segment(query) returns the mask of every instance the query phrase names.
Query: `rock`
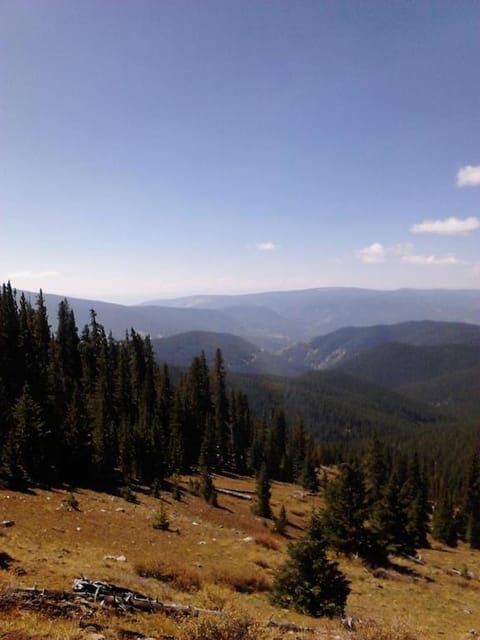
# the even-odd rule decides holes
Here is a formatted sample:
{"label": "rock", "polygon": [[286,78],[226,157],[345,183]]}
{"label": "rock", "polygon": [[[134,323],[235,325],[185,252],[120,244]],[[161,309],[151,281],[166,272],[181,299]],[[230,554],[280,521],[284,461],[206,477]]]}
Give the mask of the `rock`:
{"label": "rock", "polygon": [[119,507],[114,510],[117,512],[125,512],[125,508],[121,507]]}
{"label": "rock", "polygon": [[105,555],[103,559],[106,560],[110,560],[118,562],[126,562],[127,560],[126,556],[122,554],[122,555],[117,556],[113,555]]}
{"label": "rock", "polygon": [[16,523],[12,520],[3,520],[2,522],[1,520],[0,526],[7,528],[11,527]]}

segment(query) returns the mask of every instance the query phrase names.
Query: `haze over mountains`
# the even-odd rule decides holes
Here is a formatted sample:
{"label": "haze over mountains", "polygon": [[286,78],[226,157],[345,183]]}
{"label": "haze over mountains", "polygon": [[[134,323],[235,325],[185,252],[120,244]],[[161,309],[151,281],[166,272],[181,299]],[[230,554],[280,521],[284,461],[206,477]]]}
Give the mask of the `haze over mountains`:
{"label": "haze over mountains", "polygon": [[[82,299],[68,298],[80,328],[88,322],[90,309],[95,309],[101,322],[119,339],[132,327],[139,332],[157,338],[190,331],[208,331],[233,334],[245,338],[260,347],[275,352],[300,341],[304,342],[347,326],[365,326],[413,321],[428,320],[480,324],[480,290],[426,290],[404,289],[392,291],[346,288],[321,288],[315,289],[226,296],[194,296],[169,300],[161,300],[129,306]],[[63,297],[47,293],[45,296],[51,320],[54,326],[58,303]]]}

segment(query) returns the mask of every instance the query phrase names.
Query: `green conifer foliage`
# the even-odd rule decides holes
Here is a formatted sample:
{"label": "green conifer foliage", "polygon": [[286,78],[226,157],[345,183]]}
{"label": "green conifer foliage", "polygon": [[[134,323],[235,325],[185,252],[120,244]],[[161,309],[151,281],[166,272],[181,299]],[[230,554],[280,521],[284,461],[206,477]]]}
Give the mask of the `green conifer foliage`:
{"label": "green conifer foliage", "polygon": [[466,525],[466,540],[472,549],[480,549],[480,452],[477,450],[473,455],[470,462],[467,479],[467,487],[464,508],[464,518]]}
{"label": "green conifer foliage", "polygon": [[452,501],[448,490],[444,487],[440,494],[439,500],[433,513],[432,524],[432,534],[433,538],[451,547],[457,546],[457,532]]}
{"label": "green conifer foliage", "polygon": [[311,452],[311,448],[309,448],[305,458],[301,473],[299,477],[299,481],[300,485],[308,491],[312,493],[317,493],[319,489],[319,482],[314,461],[313,456]]}
{"label": "green conifer foliage", "polygon": [[286,608],[291,608],[301,613],[317,617],[343,615],[347,598],[350,591],[348,580],[338,568],[337,563],[329,561],[326,554],[327,544],[323,536],[318,516],[313,516],[310,526],[306,534],[295,543],[290,543],[288,549],[289,558],[279,569],[275,575],[271,597],[273,603],[278,606]]}
{"label": "green conifer foliage", "polygon": [[329,482],[325,490],[325,507],[322,517],[325,536],[332,548],[339,552],[349,554],[361,552],[362,547],[365,536],[365,528],[364,524],[366,511],[365,500],[365,493],[362,474],[358,468],[351,464],[343,464],[339,477]]}
{"label": "green conifer foliage", "polygon": [[387,478],[387,473],[385,455],[383,446],[375,433],[367,447],[363,463],[363,467],[367,506],[370,512],[375,504],[380,500]]}
{"label": "green conifer foliage", "polygon": [[400,498],[401,488],[396,473],[393,473],[384,491],[382,498],[377,502],[371,518],[371,527],[381,545],[390,553],[395,554],[411,554],[415,553],[415,549],[414,542],[407,529],[408,521],[404,506]]}
{"label": "green conifer foliage", "polygon": [[266,466],[265,461],[261,466],[256,479],[256,500],[252,506],[252,510],[255,515],[266,518],[270,518],[272,514],[271,513],[270,499],[271,495],[271,485]]}
{"label": "green conifer foliage", "polygon": [[224,467],[229,460],[230,455],[231,441],[229,421],[229,407],[226,389],[226,377],[223,356],[221,350],[217,348],[211,379],[212,397],[214,409],[215,423],[215,428],[218,464],[219,468]]}
{"label": "green conifer foliage", "polygon": [[419,464],[418,455],[415,453],[409,464],[407,474],[407,479],[401,490],[400,499],[403,503],[407,519],[406,528],[407,532],[410,537],[415,548],[428,548],[429,546],[427,535],[429,531],[429,518],[428,495],[427,483],[424,474],[421,473]]}
{"label": "green conifer foliage", "polygon": [[274,523],[272,529],[274,532],[284,536],[286,528],[288,522],[287,517],[287,513],[284,505],[282,505],[278,515],[274,519]]}

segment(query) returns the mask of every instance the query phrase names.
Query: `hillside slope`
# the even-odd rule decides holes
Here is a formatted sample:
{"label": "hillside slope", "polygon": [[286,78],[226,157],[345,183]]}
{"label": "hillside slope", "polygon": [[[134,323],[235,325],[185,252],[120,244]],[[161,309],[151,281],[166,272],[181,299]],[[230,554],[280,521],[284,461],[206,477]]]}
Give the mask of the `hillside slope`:
{"label": "hillside slope", "polygon": [[414,321],[389,325],[377,325],[366,327],[346,327],[322,336],[318,336],[307,343],[300,343],[284,350],[281,355],[298,368],[302,366],[312,369],[324,369],[339,365],[352,358],[372,348],[389,343],[399,343],[416,346],[429,346],[462,345],[472,347],[480,347],[480,326],[463,323],[459,323],[424,321],[419,322]]}
{"label": "hillside slope", "polygon": [[[445,636],[452,640],[465,640],[476,629],[480,604],[480,554],[462,546],[451,550],[436,543],[431,550],[422,550],[423,565],[400,560],[398,568],[371,573],[358,559],[337,558],[351,583],[352,591],[347,602],[347,615],[355,619],[355,632],[345,629],[339,621],[311,618],[270,606],[268,596],[273,574],[286,557],[287,539],[269,532],[267,522],[250,514],[250,502],[222,494],[217,510],[189,492],[191,477],[180,478],[184,499],[176,503],[166,491],[159,500],[137,491],[138,503],[130,504],[116,496],[83,490],[74,492],[80,509],[72,512],[66,508],[70,492],[38,490],[29,494],[0,490],[0,517],[16,522],[2,535],[2,568],[0,572],[0,635],[7,640],[77,640],[141,638],[183,640],[276,640],[290,636],[303,640],[315,637],[364,640],[431,640]],[[73,580],[81,574],[128,588],[159,600],[217,610],[218,616],[169,616],[141,612],[116,614],[107,605],[77,613],[73,607],[60,609],[28,605],[22,610],[7,604],[8,589],[45,589],[70,592]],[[300,536],[312,509],[322,504],[322,497],[308,496],[293,484],[273,483],[272,504],[275,513],[284,504],[290,523],[287,530],[290,539]],[[255,489],[252,478],[215,477],[215,485],[248,493]],[[170,531],[153,530],[151,519],[162,503],[170,518]],[[271,620],[307,628],[293,633],[268,626]],[[247,618],[254,622],[249,635],[240,635],[241,621]],[[455,569],[468,568],[470,578]]]}
{"label": "hillside slope", "polygon": [[294,375],[301,372],[296,367],[280,357],[263,350],[252,343],[240,337],[231,334],[200,331],[179,334],[161,339],[156,339],[151,342],[158,361],[185,367],[189,366],[195,356],[199,355],[201,351],[205,353],[208,365],[212,365],[217,348],[221,349],[226,370],[241,373],[264,374],[285,376]]}

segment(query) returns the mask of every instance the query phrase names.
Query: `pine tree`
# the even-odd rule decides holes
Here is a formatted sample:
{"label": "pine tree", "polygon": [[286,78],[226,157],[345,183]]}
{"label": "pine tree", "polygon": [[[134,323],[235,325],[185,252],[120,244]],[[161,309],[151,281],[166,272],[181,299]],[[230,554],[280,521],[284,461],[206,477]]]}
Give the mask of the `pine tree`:
{"label": "pine tree", "polygon": [[173,412],[168,446],[169,456],[169,462],[170,472],[180,473],[186,470],[185,446],[184,425],[184,410],[182,397],[178,391],[175,394]]}
{"label": "pine tree", "polygon": [[464,519],[466,526],[466,542],[468,542],[471,548],[480,549],[480,452],[477,450],[473,455],[471,459],[466,483],[467,485],[463,514]]}
{"label": "pine tree", "polygon": [[217,499],[217,492],[214,485],[212,477],[207,466],[206,462],[202,461],[199,468],[200,474],[200,490],[201,494],[207,503],[214,507],[218,506]]}
{"label": "pine tree", "polygon": [[278,516],[274,517],[274,523],[272,529],[274,532],[284,536],[285,530],[288,523],[286,510],[283,504],[280,510]]}
{"label": "pine tree", "polygon": [[441,491],[439,500],[433,513],[432,524],[432,534],[433,538],[451,547],[456,547],[458,538],[451,497],[448,490],[444,487]]}
{"label": "pine tree", "polygon": [[421,472],[417,454],[415,453],[408,467],[408,472],[407,479],[401,490],[400,499],[404,506],[407,519],[406,526],[407,533],[411,537],[414,548],[429,548],[427,536],[429,529],[428,489],[425,477]]}
{"label": "pine tree", "polygon": [[325,490],[325,508],[322,514],[322,519],[325,537],[332,548],[348,555],[354,553],[361,553],[366,535],[365,522],[366,507],[365,502],[365,493],[362,474],[358,468],[352,464],[343,464],[339,477],[329,482]]}
{"label": "pine tree", "polygon": [[312,493],[317,493],[319,489],[319,483],[315,465],[312,453],[309,447],[304,462],[303,467],[298,480],[301,486],[308,491]]}
{"label": "pine tree", "polygon": [[40,408],[31,395],[27,384],[22,394],[15,404],[12,412],[13,420],[12,429],[7,443],[5,459],[8,474],[14,484],[23,485],[29,480],[42,481],[50,477],[47,467],[49,435],[42,417]]}
{"label": "pine tree", "polygon": [[338,568],[338,564],[327,559],[326,550],[327,544],[322,532],[321,526],[318,517],[314,515],[306,534],[295,543],[290,543],[288,547],[289,559],[280,567],[275,576],[272,590],[271,599],[274,605],[286,608],[292,608],[301,613],[313,616],[328,616],[343,615],[347,598],[350,591],[348,580]]}
{"label": "pine tree", "polygon": [[272,514],[271,513],[270,501],[271,493],[271,485],[265,461],[261,466],[256,479],[256,499],[252,506],[252,510],[255,515],[265,518],[270,518]]}
{"label": "pine tree", "polygon": [[407,529],[408,521],[404,506],[400,499],[401,489],[396,473],[393,473],[384,491],[381,499],[376,503],[371,520],[371,527],[381,545],[390,553],[398,555],[401,554],[415,554],[415,548],[414,541]]}
{"label": "pine tree", "polygon": [[384,449],[376,434],[374,434],[367,447],[363,463],[363,468],[366,496],[366,501],[369,512],[371,512],[373,507],[381,498],[387,479],[387,473]]}
{"label": "pine tree", "polygon": [[231,444],[230,437],[228,400],[226,390],[226,377],[223,358],[221,350],[217,348],[216,352],[211,380],[212,398],[214,409],[215,423],[216,441],[218,460],[218,467],[223,469],[229,460],[230,448]]}
{"label": "pine tree", "polygon": [[289,435],[288,450],[288,456],[291,461],[293,480],[298,481],[302,471],[306,454],[307,446],[307,439],[306,437],[304,421],[300,417],[296,422]]}
{"label": "pine tree", "polygon": [[238,473],[245,474],[248,469],[248,454],[251,443],[253,430],[251,414],[247,396],[241,392],[236,393],[232,391],[231,408],[232,442],[232,447],[233,461],[235,469]]}

